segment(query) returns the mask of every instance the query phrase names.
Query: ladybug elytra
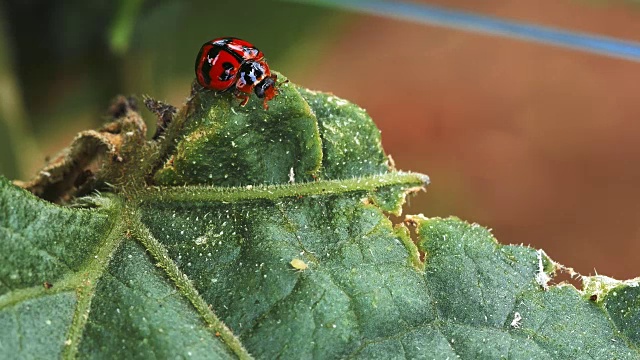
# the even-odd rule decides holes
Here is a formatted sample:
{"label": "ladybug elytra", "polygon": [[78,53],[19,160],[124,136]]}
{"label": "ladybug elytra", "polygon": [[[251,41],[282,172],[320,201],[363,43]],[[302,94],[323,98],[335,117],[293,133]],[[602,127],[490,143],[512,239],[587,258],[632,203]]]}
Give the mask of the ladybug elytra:
{"label": "ladybug elytra", "polygon": [[267,102],[274,98],[278,92],[275,86],[277,76],[271,72],[262,52],[249,42],[240,39],[229,37],[225,37],[212,40],[203,44],[196,59],[195,70],[197,81],[203,88],[218,91],[234,90],[235,96],[242,100],[241,106],[246,105],[253,90],[257,97],[263,99],[263,109],[268,109]]}

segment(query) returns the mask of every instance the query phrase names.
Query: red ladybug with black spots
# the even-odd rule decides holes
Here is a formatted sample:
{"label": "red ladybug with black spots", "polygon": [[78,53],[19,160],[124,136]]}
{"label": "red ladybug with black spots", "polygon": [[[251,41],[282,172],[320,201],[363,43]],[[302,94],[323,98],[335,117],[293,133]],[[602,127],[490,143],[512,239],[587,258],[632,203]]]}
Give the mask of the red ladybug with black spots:
{"label": "red ladybug with black spots", "polygon": [[263,99],[263,109],[268,109],[268,102],[278,94],[276,86],[277,76],[271,72],[262,52],[249,42],[234,37],[223,37],[206,42],[201,48],[196,59],[195,70],[197,81],[203,88],[218,91],[233,90],[237,98],[242,99],[241,106],[245,106],[249,99],[251,92],[255,93],[257,97]]}

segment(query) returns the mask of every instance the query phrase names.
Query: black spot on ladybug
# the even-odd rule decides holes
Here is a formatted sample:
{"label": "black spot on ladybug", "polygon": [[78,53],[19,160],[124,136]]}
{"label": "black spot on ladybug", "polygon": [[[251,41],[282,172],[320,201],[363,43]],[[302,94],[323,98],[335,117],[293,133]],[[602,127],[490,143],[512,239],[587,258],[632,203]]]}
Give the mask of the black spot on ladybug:
{"label": "black spot on ladybug", "polygon": [[235,68],[233,64],[229,62],[224,62],[222,65],[224,72],[218,78],[222,81],[227,81],[234,77],[234,75],[232,72]]}
{"label": "black spot on ladybug", "polygon": [[203,81],[207,82],[211,81],[210,73],[212,66],[213,61],[208,59],[215,59],[219,51],[216,47],[212,48],[206,53],[206,58],[202,58],[203,55],[202,52],[204,50],[204,46],[197,59],[201,60],[196,62],[196,69],[200,69],[201,74],[203,78]]}

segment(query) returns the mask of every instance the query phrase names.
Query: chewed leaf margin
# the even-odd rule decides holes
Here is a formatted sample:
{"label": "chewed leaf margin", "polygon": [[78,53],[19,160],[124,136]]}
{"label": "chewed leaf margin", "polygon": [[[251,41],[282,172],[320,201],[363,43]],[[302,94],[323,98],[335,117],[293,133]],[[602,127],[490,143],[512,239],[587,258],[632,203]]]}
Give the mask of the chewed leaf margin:
{"label": "chewed leaf margin", "polygon": [[[486,228],[452,218],[446,219],[411,216],[408,220],[416,226],[419,249],[425,253],[425,271],[431,284],[438,312],[447,319],[444,333],[452,337],[450,343],[458,355],[469,358],[482,356],[497,357],[504,356],[507,349],[511,355],[517,348],[518,358],[543,357],[575,358],[580,357],[633,359],[639,357],[637,320],[638,304],[637,279],[629,282],[617,282],[600,301],[594,301],[593,294],[602,290],[600,280],[584,277],[585,289],[580,291],[570,284],[549,285],[540,281],[553,276],[556,264],[542,251],[523,246],[499,244]],[[495,328],[494,333],[483,331],[475,333],[466,326],[473,325],[486,329]],[[614,305],[612,294],[617,301]],[[615,293],[623,289],[627,292]]]}

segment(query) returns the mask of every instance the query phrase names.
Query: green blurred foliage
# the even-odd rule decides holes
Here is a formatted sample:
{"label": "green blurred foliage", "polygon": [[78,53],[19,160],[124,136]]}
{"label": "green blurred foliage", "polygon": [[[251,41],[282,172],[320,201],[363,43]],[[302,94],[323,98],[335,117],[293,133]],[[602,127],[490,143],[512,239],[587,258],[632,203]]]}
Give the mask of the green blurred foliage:
{"label": "green blurred foliage", "polygon": [[[11,92],[18,105],[7,111],[6,101],[2,101],[0,118],[0,173],[10,178],[28,178],[43,164],[43,160],[66,146],[77,131],[98,126],[112,98],[119,94],[145,94],[180,105],[188,95],[193,77],[194,58],[203,42],[222,36],[235,36],[249,40],[265,52],[272,67],[286,73],[288,69],[299,71],[305,62],[304,52],[330,38],[335,33],[336,13],[329,10],[284,2],[253,0],[240,2],[228,0],[212,1],[197,0],[113,1],[96,0],[84,1],[15,1],[0,4],[0,41],[0,55],[2,90]],[[38,145],[39,150],[30,151],[28,156],[23,156],[22,146],[30,140]],[[6,128],[17,120],[24,131],[12,132]],[[328,21],[332,21],[331,32],[316,31]],[[145,113],[145,119],[152,129],[156,119],[149,113]],[[6,114],[24,109],[25,114],[20,118]],[[13,79],[14,88],[5,86],[6,77]],[[291,54],[296,54],[296,60],[291,60]]]}

